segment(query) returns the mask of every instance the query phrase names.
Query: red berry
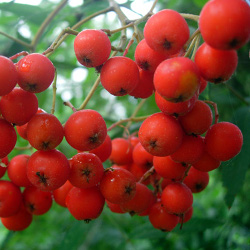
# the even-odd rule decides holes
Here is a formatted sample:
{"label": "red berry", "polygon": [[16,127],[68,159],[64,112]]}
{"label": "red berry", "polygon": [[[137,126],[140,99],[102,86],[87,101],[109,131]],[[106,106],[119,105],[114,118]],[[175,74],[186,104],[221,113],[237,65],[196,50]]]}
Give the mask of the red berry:
{"label": "red berry", "polygon": [[89,151],[89,152],[94,154],[98,156],[101,161],[104,162],[110,157],[112,150],[112,144],[111,139],[109,135],[107,135],[104,141],[101,145],[94,149]]}
{"label": "red berry", "polygon": [[111,49],[111,44],[109,39],[106,33],[101,30],[90,29],[86,29],[86,30],[81,31],[76,37],[74,41],[74,49],[77,60],[83,65],[87,67],[96,67],[101,65],[106,61],[107,61],[110,55]]}
{"label": "red berry", "polygon": [[173,161],[170,156],[162,157],[160,157],[154,156],[153,160],[153,164],[155,168],[156,173],[158,173],[161,177],[170,179],[175,180],[181,180],[183,177],[187,168],[187,166]]}
{"label": "red berry", "polygon": [[145,149],[147,151],[151,154],[157,156],[165,156],[169,155],[173,153],[181,146],[183,135],[183,131],[178,121],[174,118],[170,116],[166,115],[162,113],[157,113],[148,117],[142,124],[139,130],[138,136],[142,145]]}
{"label": "red berry", "polygon": [[241,130],[235,125],[229,122],[221,122],[211,126],[207,133],[205,137],[205,146],[206,150],[211,156],[219,161],[226,161],[232,158],[238,154],[241,150],[243,142],[243,136]]}
{"label": "red berry", "polygon": [[106,171],[101,181],[100,186],[101,193],[102,193],[106,200],[110,201],[111,203],[120,204],[126,202],[130,200],[135,196],[136,188],[136,180],[132,173],[124,169],[117,167],[116,168],[110,169]]}
{"label": "red berry", "polygon": [[201,157],[204,151],[204,144],[203,139],[199,136],[188,135],[184,135],[183,140],[181,145],[177,151],[170,155],[171,159],[177,162],[179,162],[185,164],[193,164],[198,161]]}
{"label": "red berry", "polygon": [[8,167],[8,176],[11,181],[15,184],[20,187],[27,187],[31,185],[31,183],[28,178],[26,169],[30,156],[25,154],[19,154],[21,155],[17,155],[11,159],[11,160]]}
{"label": "red berry", "polygon": [[161,62],[166,59],[166,56],[162,54],[157,52],[149,47],[145,39],[142,39],[138,44],[135,50],[135,60],[137,64],[143,71],[147,71],[153,73]]}
{"label": "red berry", "polygon": [[135,89],[138,84],[140,79],[138,66],[136,64],[132,59],[125,57],[121,56],[117,56],[117,57],[110,58],[104,65],[101,70],[101,75],[100,73],[101,81],[101,82],[103,86],[107,91],[113,95],[118,96],[123,96],[130,93],[131,92]]}
{"label": "red berry", "polygon": [[5,158],[0,159],[0,177],[1,179],[4,175],[7,169],[9,163],[8,156],[3,157]]}
{"label": "red berry", "polygon": [[176,117],[184,115],[190,111],[193,107],[198,97],[196,94],[190,99],[188,100],[187,101],[174,103],[175,102],[168,101],[158,94],[157,90],[155,93],[155,101],[159,109],[165,114],[169,115],[176,116]]}
{"label": "red berry", "polygon": [[100,216],[104,206],[105,200],[98,188],[99,187],[95,187],[84,189],[73,187],[68,193],[67,197],[66,198],[66,203],[67,207],[72,215],[78,220],[85,220],[87,223],[91,220],[95,219]]}
{"label": "red berry", "polygon": [[109,159],[112,163],[119,165],[126,165],[132,163],[133,159],[132,156],[133,148],[130,142],[127,140],[123,138],[116,138],[112,140],[112,150]]}
{"label": "red berry", "polygon": [[188,58],[182,57],[176,57],[174,58],[168,59],[162,62],[157,68],[154,75],[154,82],[155,90],[164,98],[169,101],[174,102],[182,102],[191,99],[196,93],[200,86],[200,78],[196,64],[192,60]]}
{"label": "red berry", "polygon": [[201,77],[210,82],[217,83],[215,84],[229,80],[232,75],[235,71],[238,63],[238,59],[237,52],[234,50],[218,50],[211,47],[207,44],[203,43],[198,49],[195,55],[195,62],[199,70]]}
{"label": "red berry", "polygon": [[20,207],[22,208],[15,214],[6,218],[1,218],[1,221],[4,226],[5,227],[9,230],[14,231],[21,231],[27,228],[31,224],[32,220],[32,214],[28,213],[24,207]]}
{"label": "red berry", "polygon": [[116,204],[112,203],[107,200],[106,201],[107,205],[112,212],[122,214],[126,213],[127,212],[123,211],[120,204]]}
{"label": "red berry", "polygon": [[16,185],[9,181],[4,180],[0,180],[0,205],[1,203],[0,210],[0,217],[8,217],[13,215],[18,212],[21,206],[22,202],[22,195],[20,189]]}
{"label": "red berry", "polygon": [[41,54],[35,53],[27,55],[23,58],[17,63],[18,81],[19,86],[23,89],[27,91],[35,93],[39,93],[45,90],[51,85],[54,78],[55,73],[55,69],[51,61],[45,56]]}
{"label": "red berry", "polygon": [[166,55],[171,55],[175,54],[180,51],[189,38],[189,28],[187,23],[183,17],[176,11],[169,9],[165,9],[158,12],[149,18],[144,28],[144,33],[145,39],[148,45],[154,50],[158,52],[163,53]]}
{"label": "red berry", "polygon": [[38,150],[48,150],[53,149],[59,145],[63,139],[64,135],[64,131],[63,127],[58,119],[52,114],[44,113],[40,113],[32,117],[32,119],[28,122],[27,129],[27,138],[29,142],[32,146]]}
{"label": "red berry", "polygon": [[55,190],[53,190],[53,196],[56,203],[63,207],[67,207],[66,204],[66,197],[68,193],[71,189],[74,186],[67,180],[62,186]]}
{"label": "red berry", "polygon": [[79,153],[72,157],[70,161],[70,173],[69,178],[68,178],[72,185],[81,188],[89,188],[95,186],[100,182],[102,178],[104,173],[104,169],[102,163],[99,158],[95,154],[89,153],[83,152],[85,153]]}
{"label": "red berry", "polygon": [[1,137],[0,146],[0,159],[6,157],[14,148],[17,140],[17,136],[14,128],[10,123],[5,120],[1,118],[0,119],[0,139]]}
{"label": "red berry", "polygon": [[174,214],[182,214],[188,211],[191,207],[193,203],[193,196],[191,191],[186,185],[181,183],[175,182],[176,183],[171,183],[166,186],[162,193],[162,203],[167,211],[168,212]]}
{"label": "red berry", "polygon": [[189,187],[193,194],[194,193],[198,193],[204,190],[208,184],[209,182],[209,175],[207,172],[203,172],[198,170],[193,167],[191,167],[189,171],[187,176],[186,176],[184,180],[184,184],[186,184],[188,188]]}
{"label": "red berry", "polygon": [[18,77],[15,65],[14,64],[9,58],[2,56],[0,56],[0,96],[3,96],[11,92],[14,87],[16,86]]}
{"label": "red berry", "polygon": [[103,118],[97,111],[93,110],[89,110],[81,110],[74,113],[70,116],[66,122],[64,127],[65,137],[68,143],[74,148],[81,151],[88,151],[98,147],[103,143],[107,135],[107,129],[106,124]]}
{"label": "red berry", "polygon": [[178,121],[179,120],[182,127],[187,134],[195,134],[199,135],[204,133],[208,130],[211,125],[213,120],[213,116],[212,112],[210,108],[204,101],[198,100],[194,105],[192,109],[188,113],[183,116],[179,117]]}
{"label": "red berry", "polygon": [[29,121],[36,113],[38,109],[38,100],[35,94],[22,90],[24,89],[18,88],[14,88],[10,93],[2,97],[0,101],[0,109],[3,117],[8,121],[16,125],[23,125]]}
{"label": "red berry", "polygon": [[52,191],[62,186],[67,180],[69,176],[70,168],[69,163],[65,155],[59,151],[55,149],[51,150],[45,151],[37,151],[32,154],[28,162],[27,169],[27,174],[28,178],[32,184],[38,188],[43,191]]}
{"label": "red berry", "polygon": [[23,193],[23,198],[24,204],[28,212],[35,215],[40,215],[44,214],[49,211],[52,205],[52,193],[50,192],[44,192],[37,188],[33,186],[32,186],[25,188],[25,189]]}
{"label": "red berry", "polygon": [[177,225],[179,221],[179,217],[173,214],[168,213],[165,209],[161,202],[156,202],[152,207],[149,214],[149,219],[154,228],[158,229],[162,231],[172,231]]}
{"label": "red berry", "polygon": [[206,3],[202,10],[200,14],[199,22],[199,26],[202,36],[206,43],[207,43],[214,48],[222,50],[234,49],[238,49],[248,42],[250,38],[250,7],[245,1],[241,0],[213,0]]}

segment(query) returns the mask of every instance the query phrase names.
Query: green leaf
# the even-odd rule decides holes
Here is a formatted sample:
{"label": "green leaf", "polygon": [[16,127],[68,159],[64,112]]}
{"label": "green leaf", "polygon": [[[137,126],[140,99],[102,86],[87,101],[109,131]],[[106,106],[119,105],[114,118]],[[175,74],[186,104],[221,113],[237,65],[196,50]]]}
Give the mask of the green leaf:
{"label": "green leaf", "polygon": [[209,0],[193,0],[194,3],[199,7],[203,7]]}
{"label": "green leaf", "polygon": [[223,185],[227,191],[225,198],[226,203],[228,207],[231,207],[233,203],[235,197],[240,191],[244,182],[245,176],[247,171],[250,166],[250,156],[249,152],[250,144],[250,133],[249,129],[250,121],[250,107],[245,107],[238,109],[235,113],[233,122],[241,129],[243,136],[243,146],[241,151],[236,157],[229,161],[223,162],[222,167],[222,175]]}

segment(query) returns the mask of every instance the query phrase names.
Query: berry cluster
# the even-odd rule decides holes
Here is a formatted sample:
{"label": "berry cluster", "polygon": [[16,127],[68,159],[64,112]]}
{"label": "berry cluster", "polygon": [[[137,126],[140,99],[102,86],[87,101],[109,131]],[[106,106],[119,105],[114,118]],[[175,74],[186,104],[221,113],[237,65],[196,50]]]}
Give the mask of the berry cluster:
{"label": "berry cluster", "polygon": [[[73,109],[73,113],[63,126],[54,114],[49,114],[39,108],[36,94],[45,91],[51,85],[55,75],[55,69],[51,61],[42,54],[34,53],[26,55],[15,64],[8,58],[0,55],[0,177],[7,171],[9,180],[0,180],[0,215],[3,225],[10,230],[18,231],[27,228],[32,221],[32,215],[41,215],[50,210],[53,201],[64,207],[78,220],[90,221],[99,217],[106,202],[112,212],[136,214],[140,216],[148,216],[150,221],[155,228],[165,231],[172,231],[177,224],[187,222],[192,216],[193,193],[201,192],[209,183],[209,172],[219,167],[221,162],[231,159],[240,152],[243,142],[242,133],[236,125],[228,122],[218,122],[217,111],[213,122],[213,113],[206,101],[199,100],[200,93],[206,88],[207,82],[219,83],[228,80],[237,69],[237,50],[248,42],[250,37],[250,9],[246,2],[239,0],[211,0],[203,7],[199,20],[199,27],[204,43],[193,54],[193,60],[188,58],[187,45],[192,40],[198,45],[200,33],[190,40],[189,27],[183,16],[174,10],[164,9],[153,15],[147,20],[144,30],[144,39],[139,42],[136,48],[133,60],[124,55],[110,57],[112,47],[108,35],[102,30],[84,30],[77,35],[74,41],[74,49],[77,60],[84,66],[98,69],[102,86],[111,94],[115,96],[131,95],[136,98],[147,98],[154,94],[156,103],[161,111],[147,117],[140,126],[138,134],[127,138],[110,138],[105,120],[97,111],[88,109],[79,110]],[[17,139],[17,135],[28,141],[36,151],[31,155],[21,154],[14,156],[9,162],[8,155],[14,149]],[[55,148],[62,143],[64,137],[70,146],[78,151],[70,160],[63,153]],[[104,170],[103,163],[108,160],[114,165]]]}

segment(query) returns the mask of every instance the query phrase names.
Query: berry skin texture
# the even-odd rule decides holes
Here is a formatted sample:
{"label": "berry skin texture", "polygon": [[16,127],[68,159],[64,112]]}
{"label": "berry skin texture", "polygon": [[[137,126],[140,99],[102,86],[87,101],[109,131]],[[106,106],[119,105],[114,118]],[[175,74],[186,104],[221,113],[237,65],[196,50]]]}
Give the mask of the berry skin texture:
{"label": "berry skin texture", "polygon": [[84,189],[73,187],[69,192],[66,198],[66,203],[67,207],[72,215],[78,220],[86,220],[84,221],[88,222],[91,220],[95,219],[100,216],[104,206],[105,200],[97,186],[95,187]]}
{"label": "berry skin texture", "polygon": [[206,3],[202,10],[200,14],[199,22],[199,26],[203,39],[212,47],[216,49],[223,50],[238,49],[248,42],[250,38],[250,7],[245,1],[241,0],[213,0]]}
{"label": "berry skin texture", "polygon": [[183,102],[188,100],[192,98],[198,90],[200,86],[200,78],[197,66],[191,59],[183,57],[174,57],[176,58],[171,58],[164,61],[158,66],[154,74],[154,82],[155,90],[164,98],[169,101],[174,102]]}
{"label": "berry skin texture", "polygon": [[17,136],[14,128],[10,123],[5,120],[1,118],[0,119],[0,139],[1,137],[0,146],[0,159],[1,159],[7,156],[14,148],[17,140]]}
{"label": "berry skin texture", "polygon": [[131,92],[135,89],[138,84],[140,79],[138,66],[136,64],[132,59],[122,56],[118,56],[116,57],[110,58],[103,66],[101,70],[100,79],[101,79],[101,83],[106,90],[111,94],[115,96],[123,96],[130,93]]}
{"label": "berry skin texture", "polygon": [[29,213],[36,215],[40,215],[44,214],[49,211],[52,205],[52,193],[50,192],[44,192],[33,186],[32,186],[25,188],[25,189],[23,193],[23,201],[26,208]]}
{"label": "berry skin texture", "polygon": [[130,213],[132,215],[141,213],[146,210],[147,210],[150,205],[153,194],[151,190],[145,185],[141,183],[137,182],[136,185],[136,192],[134,197],[130,200],[121,204],[121,209],[125,211]]}
{"label": "berry skin texture", "polygon": [[94,154],[98,156],[101,161],[101,162],[105,162],[110,156],[112,151],[112,144],[111,139],[109,135],[107,135],[104,141],[101,145],[94,149],[89,151],[89,152]]}
{"label": "berry skin texture", "polygon": [[125,165],[129,164],[133,162],[132,154],[133,150],[133,147],[131,143],[127,140],[123,138],[116,138],[112,140],[112,149],[111,154],[109,158],[109,160],[115,164],[120,165]]}
{"label": "berry skin texture", "polygon": [[4,180],[0,180],[0,205],[1,203],[0,210],[0,217],[8,217],[13,215],[17,213],[19,210],[21,206],[22,202],[22,195],[20,189],[16,185],[9,181]]}
{"label": "berry skin texture", "polygon": [[17,125],[23,125],[29,121],[36,113],[38,109],[38,100],[35,94],[26,91],[20,88],[14,88],[10,93],[2,97],[0,101],[0,110],[4,118],[11,123]]}
{"label": "berry skin texture", "polygon": [[209,175],[207,172],[203,172],[198,170],[193,167],[191,167],[189,171],[187,176],[186,176],[184,180],[184,184],[188,187],[189,187],[193,194],[194,193],[198,193],[204,190],[207,186],[209,182]]}
{"label": "berry skin texture", "polygon": [[74,49],[76,57],[78,61],[78,62],[86,67],[96,67],[101,65],[107,61],[110,55],[111,49],[111,44],[109,39],[106,33],[100,30],[91,29],[87,29],[82,31],[76,36],[76,37],[74,41]]}
{"label": "berry skin texture", "polygon": [[102,116],[98,112],[94,110],[90,110],[86,109],[87,110],[81,110],[74,113],[70,116],[66,122],[64,127],[65,137],[70,146],[80,151],[88,151],[98,147],[103,143],[107,135],[107,129],[106,124]]}
{"label": "berry skin texture", "polygon": [[212,82],[216,84],[229,80],[237,68],[238,60],[237,52],[234,50],[218,50],[211,47],[207,44],[203,43],[198,49],[195,55],[195,62],[199,70],[201,77],[210,82]]}
{"label": "berry skin texture", "polygon": [[158,229],[162,231],[172,231],[177,225],[179,221],[179,217],[173,214],[168,213],[165,209],[161,202],[158,202],[154,204],[150,210],[149,215],[149,219],[154,228]]}
{"label": "berry skin texture", "polygon": [[167,212],[174,214],[182,214],[188,211],[191,207],[193,203],[193,196],[191,191],[186,185],[181,183],[175,182],[176,183],[171,183],[166,186],[162,193],[162,203],[165,208]]}
{"label": "berry skin texture", "polygon": [[135,50],[135,61],[140,68],[144,71],[150,72],[153,73],[161,62],[166,59],[166,56],[159,53],[149,47],[145,39],[142,39],[138,44]]}
{"label": "berry skin texture", "polygon": [[6,94],[10,93],[17,83],[18,77],[15,65],[14,64],[9,58],[2,56],[0,56],[0,96],[6,95]]}
{"label": "berry skin texture", "polygon": [[147,151],[151,154],[155,156],[165,156],[169,155],[173,153],[181,146],[183,135],[183,131],[178,121],[174,118],[170,116],[166,115],[162,113],[155,113],[147,118],[142,124],[139,130],[138,136],[140,141],[142,145],[145,149]]}
{"label": "berry skin texture", "polygon": [[7,170],[9,179],[16,185],[20,187],[27,187],[31,185],[31,184],[27,176],[26,168],[28,161],[30,157],[29,155],[22,154],[14,156],[10,161]]}
{"label": "berry skin texture", "polygon": [[158,107],[164,114],[175,116],[177,117],[182,116],[189,112],[193,107],[198,97],[196,94],[190,99],[186,101],[182,102],[175,103],[170,101],[168,101],[161,96],[158,92],[155,92],[155,100]]}
{"label": "berry skin texture", "polygon": [[51,61],[45,56],[41,54],[35,53],[27,55],[23,58],[17,63],[18,81],[19,86],[23,89],[30,92],[37,93],[43,92],[45,90],[52,84],[54,77],[55,73],[55,69]]}
{"label": "berry skin texture", "polygon": [[55,190],[62,186],[67,180],[69,176],[70,168],[69,163],[65,155],[59,151],[55,149],[51,150],[45,151],[37,151],[32,154],[28,162],[27,169],[27,174],[28,178],[32,184],[41,190],[46,192]]}
{"label": "berry skin texture", "polygon": [[72,157],[69,162],[70,162],[70,174],[68,179],[74,187],[75,186],[81,188],[89,188],[95,186],[100,182],[102,178],[104,173],[104,169],[102,163],[99,158],[95,154],[89,153],[83,152],[85,153],[79,153]]}
{"label": "berry skin texture", "polygon": [[155,14],[148,19],[144,28],[144,36],[147,43],[149,47],[156,51],[160,53],[164,53],[164,55],[172,55],[178,53],[182,48],[187,41],[189,37],[189,28],[187,23],[183,17],[177,12],[173,10],[169,9],[164,9]]}
{"label": "berry skin texture", "polygon": [[55,190],[53,190],[53,195],[54,201],[58,204],[63,207],[67,207],[66,204],[66,197],[68,193],[71,189],[72,187],[73,189],[73,186],[68,179],[62,186]]}
{"label": "berry skin texture", "polygon": [[28,122],[27,129],[27,138],[29,142],[32,146],[38,150],[49,150],[53,149],[59,145],[63,139],[64,135],[64,131],[63,127],[58,119],[52,114],[44,113],[40,113],[42,114],[37,114],[33,116],[31,120]]}
{"label": "berry skin texture", "polygon": [[170,155],[171,159],[174,161],[179,162],[183,164],[193,164],[198,161],[201,157],[204,151],[204,142],[201,136],[195,135],[197,136],[189,135],[184,135],[182,143],[180,147],[177,151]]}
{"label": "berry skin texture", "polygon": [[179,117],[178,121],[179,120],[182,127],[187,134],[194,134],[199,135],[204,133],[208,130],[211,125],[213,120],[213,116],[212,112],[210,108],[205,102],[198,100],[197,100],[190,112],[183,116]]}
{"label": "berry skin texture", "polygon": [[119,167],[115,167],[112,169],[110,169],[105,172],[100,184],[100,190],[105,199],[112,203],[116,204],[120,204],[126,202],[130,200],[135,196],[136,190],[136,179],[133,175],[133,174],[126,170]]}
{"label": "berry skin texture", "polygon": [[179,163],[173,161],[170,156],[162,157],[160,157],[154,156],[153,160],[153,164],[155,168],[156,173],[158,173],[161,177],[166,178],[173,180],[181,180],[183,177],[187,168],[186,165]]}
{"label": "berry skin texture", "polygon": [[228,122],[221,122],[211,126],[207,133],[205,137],[205,148],[206,150],[211,156],[219,161],[226,161],[236,156],[241,150],[243,143],[243,136],[241,131],[235,124]]}
{"label": "berry skin texture", "polygon": [[11,216],[5,218],[1,218],[1,221],[5,228],[12,231],[21,231],[27,228],[31,223],[33,218],[31,214],[22,206],[20,210],[15,214]]}

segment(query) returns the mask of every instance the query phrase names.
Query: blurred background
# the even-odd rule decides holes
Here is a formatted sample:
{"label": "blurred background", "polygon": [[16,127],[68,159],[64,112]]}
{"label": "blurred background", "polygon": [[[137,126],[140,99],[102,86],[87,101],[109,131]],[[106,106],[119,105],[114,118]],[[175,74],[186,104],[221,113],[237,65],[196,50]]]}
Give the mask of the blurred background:
{"label": "blurred background", "polygon": [[[199,194],[194,194],[194,209],[193,218],[183,226],[182,231],[178,228],[171,232],[165,233],[154,229],[146,217],[114,214],[106,207],[99,218],[87,224],[82,221],[76,221],[67,210],[54,203],[52,208],[47,214],[40,216],[35,216],[30,227],[21,232],[14,232],[6,230],[0,222],[0,249],[22,250],[77,249],[81,250],[90,249],[134,249],[138,250],[155,249],[196,249],[231,249],[236,250],[250,249],[250,128],[250,78],[249,43],[238,51],[239,60],[236,72],[226,84],[220,84],[216,85],[209,83],[205,91],[201,94],[200,99],[210,100],[217,103],[220,117],[220,121],[229,121],[238,125],[242,131],[244,138],[244,143],[241,153],[233,159],[223,163],[218,170],[210,172],[210,181],[208,187]],[[109,2],[105,0],[71,0],[67,1],[49,0],[15,0],[11,1],[0,1],[0,54],[9,57],[22,51],[30,51],[27,44],[31,44],[46,17],[64,1],[63,6],[48,24],[37,41],[34,52],[42,53],[50,46],[64,28],[71,27],[81,20],[97,12],[109,7]],[[62,103],[69,100],[76,107],[80,106],[98,76],[94,69],[86,69],[77,62],[74,52],[73,45],[75,36],[69,35],[50,57],[58,72],[56,104],[55,114],[63,124],[73,111]],[[131,116],[136,106],[141,100],[129,96],[119,97],[111,96],[100,84],[86,108],[97,110],[104,118],[108,127],[117,121]],[[158,0],[154,12],[167,8],[173,9],[182,13],[199,14],[207,0]],[[146,14],[151,8],[153,1],[141,0],[130,1],[121,0],[117,2],[130,20],[137,19]],[[116,14],[112,12],[108,12],[92,19],[80,26],[77,31],[85,29],[115,29],[121,26]],[[37,94],[39,106],[49,113],[52,105],[52,87],[44,92]],[[160,111],[155,103],[153,94],[145,103],[139,111],[138,116],[149,115]],[[64,141],[58,148],[69,158],[77,153]],[[123,128],[117,127],[108,134],[113,138],[123,135]],[[116,33],[110,37],[113,46],[119,46],[121,33]],[[192,34],[198,27],[196,22],[187,20]],[[135,41],[130,48],[127,56],[134,60]],[[9,155],[9,159],[19,153],[31,154],[30,151],[19,151],[15,150]],[[130,129],[131,134],[137,130],[141,123],[133,123]],[[18,137],[17,146],[27,146],[26,141]],[[127,44],[133,32],[129,27],[127,31]],[[144,23],[139,24],[139,29],[143,32]],[[110,163],[106,162],[104,167],[108,167]],[[4,179],[8,178],[6,174]]]}

